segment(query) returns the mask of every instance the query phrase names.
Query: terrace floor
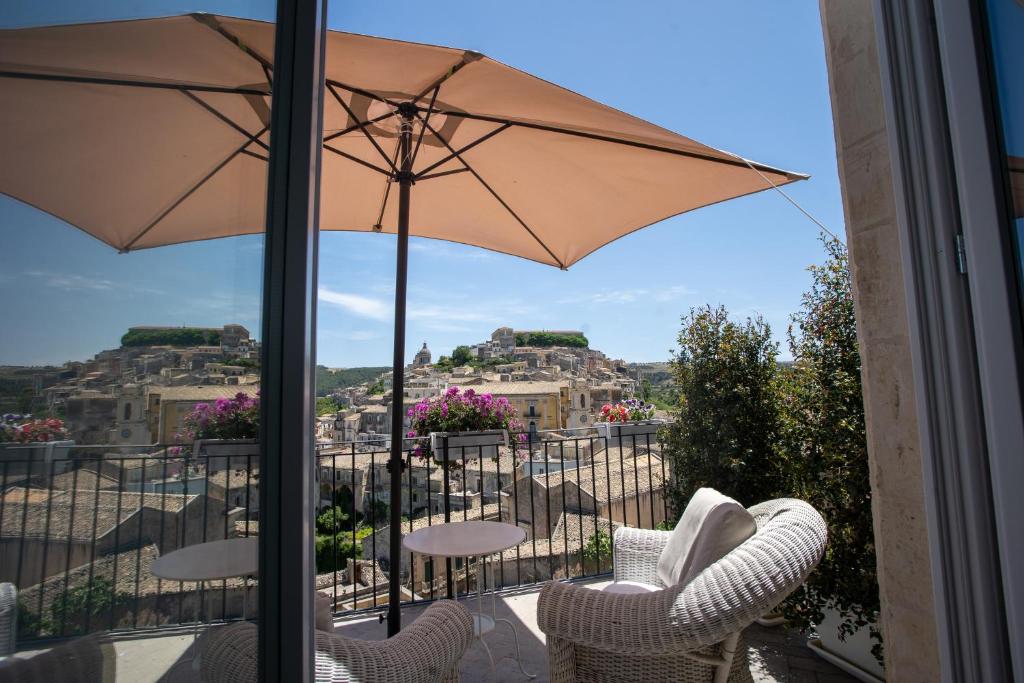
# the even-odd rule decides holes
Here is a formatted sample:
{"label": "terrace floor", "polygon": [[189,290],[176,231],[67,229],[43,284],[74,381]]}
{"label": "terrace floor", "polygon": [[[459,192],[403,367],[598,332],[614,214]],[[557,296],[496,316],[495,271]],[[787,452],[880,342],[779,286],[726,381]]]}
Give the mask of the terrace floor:
{"label": "terrace floor", "polygon": [[[756,682],[844,683],[856,680],[815,655],[807,648],[804,637],[781,628],[768,629],[754,625],[747,633],[752,673]],[[192,634],[180,632],[173,634],[145,637],[119,638],[115,644],[117,658],[116,683],[196,683],[199,677],[188,663],[176,664],[191,657]],[[548,681],[546,648],[535,618],[538,590],[534,588],[505,594],[498,600],[498,616],[511,620],[518,627],[524,666],[527,671],[538,674],[536,681],[542,683]],[[496,661],[496,678],[492,676],[486,654],[478,644],[472,645],[463,658],[461,669],[463,681],[525,681],[514,660],[514,642],[505,627],[485,636]],[[371,640],[385,638],[386,626],[374,614],[336,620],[336,632],[354,638]],[[403,623],[411,623],[424,608],[417,606],[403,609]]]}

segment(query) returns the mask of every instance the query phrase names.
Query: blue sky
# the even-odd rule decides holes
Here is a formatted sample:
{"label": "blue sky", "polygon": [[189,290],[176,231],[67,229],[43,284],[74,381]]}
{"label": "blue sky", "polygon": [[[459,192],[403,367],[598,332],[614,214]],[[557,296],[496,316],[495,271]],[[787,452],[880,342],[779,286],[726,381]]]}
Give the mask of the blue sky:
{"label": "blue sky", "polygon": [[[396,2],[332,4],[329,27],[472,49],[703,142],[769,164],[811,174],[811,180],[786,187],[788,192],[835,232],[842,234],[843,220],[817,2],[651,2],[638,6],[618,2]],[[408,356],[425,340],[437,356],[458,344],[483,340],[498,326],[583,329],[594,347],[627,360],[666,360],[675,341],[681,315],[692,306],[722,303],[736,316],[763,314],[779,341],[809,282],[806,266],[822,259],[817,227],[772,191],[678,216],[613,243],[566,271],[468,247],[414,239],[410,249]],[[235,238],[120,255],[74,228],[0,196],[0,282],[7,322],[0,344],[0,364],[36,364],[84,358],[114,345],[127,326],[138,324],[213,325],[238,321],[258,331],[262,240],[258,237]],[[374,234],[326,233],[321,237],[318,361],[329,366],[389,365],[391,350],[394,238]],[[99,11],[70,3],[5,2],[0,19],[7,26],[139,16],[202,10],[266,19],[273,6],[264,2],[108,2]]]}

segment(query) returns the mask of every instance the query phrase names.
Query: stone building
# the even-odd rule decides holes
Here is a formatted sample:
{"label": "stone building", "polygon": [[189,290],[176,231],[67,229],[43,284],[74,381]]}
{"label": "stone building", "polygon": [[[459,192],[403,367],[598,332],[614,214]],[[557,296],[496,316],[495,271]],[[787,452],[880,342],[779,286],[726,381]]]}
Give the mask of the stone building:
{"label": "stone building", "polygon": [[428,348],[426,342],[424,342],[422,347],[416,354],[414,358],[413,365],[415,367],[423,367],[431,364],[432,357],[431,352]]}

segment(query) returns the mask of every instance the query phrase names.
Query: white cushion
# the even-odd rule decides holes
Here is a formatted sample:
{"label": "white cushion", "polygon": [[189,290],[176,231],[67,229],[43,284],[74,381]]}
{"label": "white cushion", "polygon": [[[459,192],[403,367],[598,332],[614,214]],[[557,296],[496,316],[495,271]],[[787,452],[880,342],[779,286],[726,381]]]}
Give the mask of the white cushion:
{"label": "white cushion", "polygon": [[710,488],[701,488],[691,498],[667,544],[660,555],[657,566],[657,574],[666,586],[688,583],[701,572],[754,534],[756,530],[756,524],[752,515],[736,501]]}
{"label": "white cushion", "polygon": [[662,588],[641,582],[627,581],[614,581],[603,588],[601,592],[623,594],[637,594],[655,592],[662,590]]}

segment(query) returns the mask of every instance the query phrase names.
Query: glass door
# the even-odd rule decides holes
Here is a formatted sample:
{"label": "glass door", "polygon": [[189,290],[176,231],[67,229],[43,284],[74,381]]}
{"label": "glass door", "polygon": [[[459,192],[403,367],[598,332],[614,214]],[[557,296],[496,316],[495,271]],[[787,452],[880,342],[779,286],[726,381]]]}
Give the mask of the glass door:
{"label": "glass door", "polygon": [[[233,638],[268,630],[261,614],[273,614],[271,645],[252,649],[246,665],[275,681],[286,662],[312,662],[310,638],[292,640],[280,633],[303,634],[311,595],[298,612],[282,613],[280,583],[293,570],[264,562],[281,556],[281,536],[302,539],[303,499],[289,499],[294,513],[284,512],[279,494],[291,481],[277,474],[283,448],[302,454],[301,421],[280,408],[292,389],[281,384],[284,366],[302,375],[303,358],[286,362],[309,339],[309,320],[282,334],[284,312],[308,310],[290,281],[265,274],[284,257],[302,273],[314,267],[316,250],[286,254],[290,236],[315,230],[317,217],[294,211],[295,194],[314,185],[319,161],[315,154],[285,183],[297,154],[293,134],[319,134],[316,84],[321,54],[316,48],[322,2],[266,1],[186,3],[172,0],[144,6],[130,2],[21,4],[0,11],[0,146],[0,289],[5,305],[0,360],[0,591],[18,613],[11,650],[49,650],[77,636],[115,634],[117,680],[154,679],[226,665],[200,656],[195,637],[214,625],[233,624]],[[311,77],[297,84],[296,59]],[[284,59],[274,59],[279,36],[287,48]]]}

